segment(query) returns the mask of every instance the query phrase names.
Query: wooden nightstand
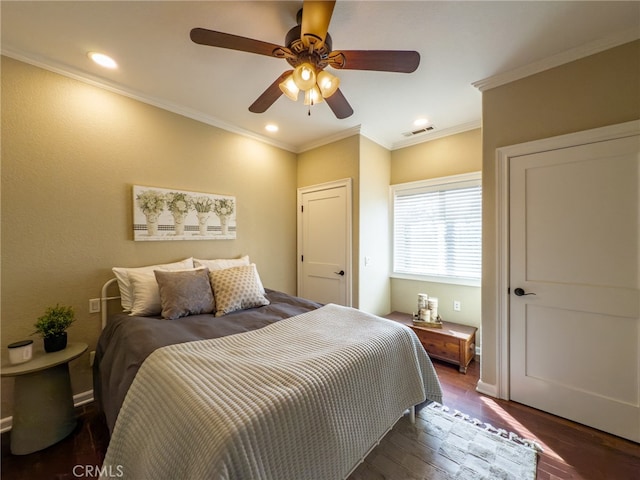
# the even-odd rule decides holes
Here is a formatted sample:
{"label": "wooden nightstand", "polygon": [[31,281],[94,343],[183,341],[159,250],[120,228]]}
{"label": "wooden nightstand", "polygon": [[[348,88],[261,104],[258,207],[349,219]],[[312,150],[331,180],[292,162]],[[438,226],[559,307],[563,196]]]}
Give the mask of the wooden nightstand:
{"label": "wooden nightstand", "polygon": [[15,377],[13,413],[11,436],[11,452],[16,455],[25,455],[45,448],[68,436],[74,430],[76,423],[68,363],[83,354],[88,348],[87,343],[69,343],[64,350],[52,353],[34,352],[33,358],[27,362],[15,365],[1,365],[1,377]]}
{"label": "wooden nightstand", "polygon": [[393,312],[385,317],[386,318],[399,322],[410,327],[416,334],[430,357],[445,361],[459,366],[460,372],[465,373],[469,364],[475,357],[475,339],[477,328],[448,322],[442,322],[442,328],[427,328],[414,326],[412,322],[412,315],[399,312]]}

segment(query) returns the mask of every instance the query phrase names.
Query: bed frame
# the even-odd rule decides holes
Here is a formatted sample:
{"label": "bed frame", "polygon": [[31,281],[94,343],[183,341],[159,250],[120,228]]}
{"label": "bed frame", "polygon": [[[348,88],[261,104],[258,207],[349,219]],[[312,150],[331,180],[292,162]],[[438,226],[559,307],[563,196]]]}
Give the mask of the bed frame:
{"label": "bed frame", "polygon": [[116,300],[121,298],[120,295],[114,296],[108,296],[108,292],[112,284],[117,284],[117,280],[115,277],[105,282],[101,290],[100,303],[101,301],[101,329],[105,330],[104,329],[107,323],[108,315],[108,302],[112,300]]}

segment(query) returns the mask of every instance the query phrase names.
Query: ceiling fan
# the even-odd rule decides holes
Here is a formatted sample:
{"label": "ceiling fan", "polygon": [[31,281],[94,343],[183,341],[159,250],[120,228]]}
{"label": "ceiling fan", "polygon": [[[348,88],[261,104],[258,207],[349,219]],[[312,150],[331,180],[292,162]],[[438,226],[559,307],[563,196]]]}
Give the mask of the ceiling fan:
{"label": "ceiling fan", "polygon": [[339,79],[324,69],[329,66],[336,69],[365,70],[410,73],[416,70],[420,61],[420,54],[415,51],[369,50],[332,50],[332,40],[328,32],[328,28],[336,1],[313,1],[305,0],[297,16],[297,25],[286,34],[284,46],[274,44],[231,34],[200,28],[193,28],[190,33],[191,40],[198,44],[236,50],[284,59],[294,68],[282,73],[256,100],[248,109],[255,113],[263,113],[283,94],[295,101],[300,91],[304,92],[305,105],[313,105],[325,100],[337,118],[344,119],[353,114],[353,110],[339,88]]}

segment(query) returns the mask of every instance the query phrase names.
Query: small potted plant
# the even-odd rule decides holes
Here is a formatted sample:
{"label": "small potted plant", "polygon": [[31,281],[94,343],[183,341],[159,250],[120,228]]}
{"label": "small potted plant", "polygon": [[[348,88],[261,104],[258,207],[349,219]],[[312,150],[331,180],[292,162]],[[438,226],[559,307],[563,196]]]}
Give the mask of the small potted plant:
{"label": "small potted plant", "polygon": [[67,345],[67,329],[75,320],[74,309],[70,306],[61,306],[57,304],[55,307],[48,307],[43,316],[39,317],[34,326],[36,330],[33,334],[40,334],[43,338],[45,351],[49,353],[65,349]]}

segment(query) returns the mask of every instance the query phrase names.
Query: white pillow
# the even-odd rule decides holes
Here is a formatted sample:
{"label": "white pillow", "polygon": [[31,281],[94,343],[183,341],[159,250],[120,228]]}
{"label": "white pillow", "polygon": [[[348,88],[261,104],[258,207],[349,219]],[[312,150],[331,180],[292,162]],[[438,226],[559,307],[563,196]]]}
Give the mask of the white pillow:
{"label": "white pillow", "polygon": [[[234,259],[220,259],[206,260],[193,258],[195,267],[202,266],[208,268],[210,272],[241,266],[247,266],[251,264],[248,254],[247,255]],[[263,285],[259,276],[257,276],[258,284],[262,294],[265,295],[265,290]]]}
{"label": "white pillow", "polygon": [[250,265],[249,255],[246,255],[241,257],[233,259],[218,259],[206,260],[193,258],[194,266],[202,266],[207,267],[209,271],[213,271],[242,266]]}
{"label": "white pillow", "polygon": [[121,300],[123,311],[128,312],[132,311],[133,301],[133,292],[129,277],[129,272],[149,272],[154,279],[153,270],[161,270],[168,271],[193,268],[194,266],[192,256],[182,261],[168,264],[154,265],[142,267],[132,268],[114,267],[112,270],[117,280],[120,292]]}
{"label": "white pillow", "polygon": [[[162,311],[162,306],[159,287],[154,271],[149,272],[147,271],[138,272],[129,272],[129,279],[131,284],[133,295],[132,307],[129,316],[142,316],[159,315]],[[160,271],[182,272],[189,271],[204,270],[203,266],[198,268],[182,269],[156,269]]]}

